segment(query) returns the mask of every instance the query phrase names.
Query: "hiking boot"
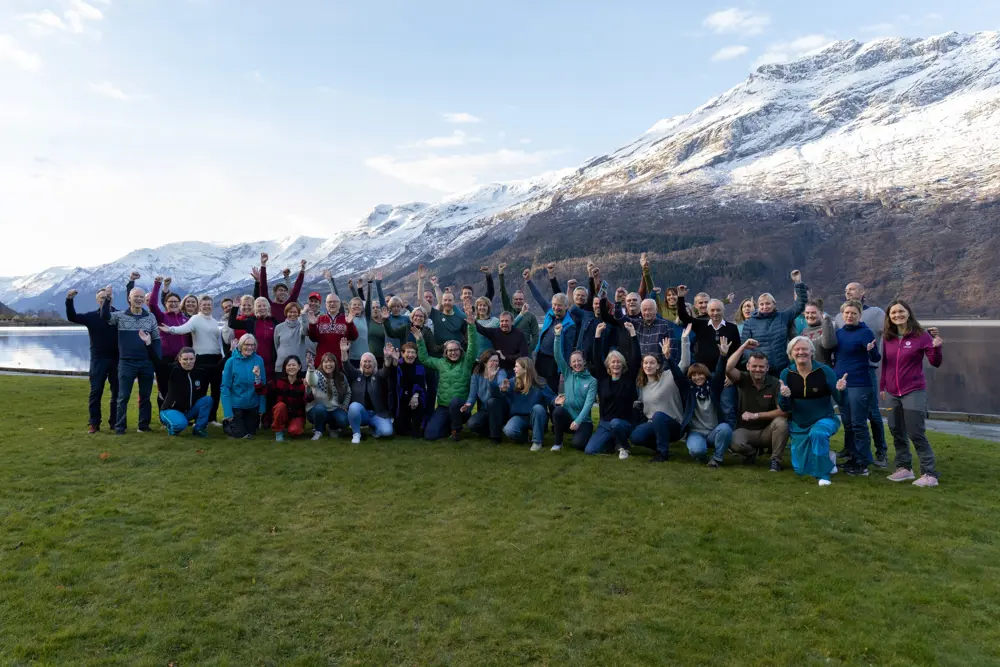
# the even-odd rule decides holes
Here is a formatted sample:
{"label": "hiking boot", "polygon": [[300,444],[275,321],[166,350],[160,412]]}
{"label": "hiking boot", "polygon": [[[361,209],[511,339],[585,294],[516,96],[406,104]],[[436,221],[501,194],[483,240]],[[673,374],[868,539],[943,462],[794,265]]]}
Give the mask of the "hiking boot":
{"label": "hiking boot", "polygon": [[781,464],[777,459],[772,459],[770,462],[769,472],[781,472],[783,469]]}
{"label": "hiking boot", "polygon": [[648,461],[651,463],[660,463],[668,461],[668,455],[658,453]]}
{"label": "hiking boot", "polygon": [[898,468],[895,472],[887,477],[888,480],[894,482],[901,482],[915,479],[915,475],[911,470],[903,468]]}
{"label": "hiking boot", "polygon": [[882,469],[887,469],[889,465],[887,455],[886,453],[877,453],[873,463],[876,466]]}
{"label": "hiking boot", "polygon": [[530,450],[532,452],[536,452],[541,450],[542,448],[542,443],[540,443],[536,442],[531,445]]}
{"label": "hiking boot", "polygon": [[629,450],[623,448],[618,451],[618,456],[620,460],[626,460],[629,458],[630,454]]}
{"label": "hiking boot", "polygon": [[708,468],[716,469],[721,467],[722,463],[713,457],[712,459],[710,459],[707,465]]}
{"label": "hiking boot", "polygon": [[920,478],[913,482],[913,485],[924,488],[929,487],[934,487],[938,486],[938,479],[929,475],[925,474],[920,477]]}
{"label": "hiking boot", "polygon": [[89,425],[88,428],[88,434],[95,434],[99,432],[99,427],[94,425]]}

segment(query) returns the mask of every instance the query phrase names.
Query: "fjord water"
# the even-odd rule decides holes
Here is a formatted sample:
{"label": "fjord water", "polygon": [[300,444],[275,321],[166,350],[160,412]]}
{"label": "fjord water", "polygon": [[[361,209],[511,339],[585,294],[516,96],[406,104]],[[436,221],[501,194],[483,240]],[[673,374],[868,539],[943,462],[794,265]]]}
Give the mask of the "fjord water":
{"label": "fjord water", "polygon": [[[925,324],[939,327],[945,340],[944,363],[941,369],[927,368],[931,410],[993,414],[1000,414],[1000,392],[996,391],[1000,384],[1000,358],[994,353],[1000,344],[1000,321],[962,320],[950,320]],[[79,327],[0,328],[0,367],[12,370],[61,370],[86,371],[89,366],[89,345],[86,330]]]}

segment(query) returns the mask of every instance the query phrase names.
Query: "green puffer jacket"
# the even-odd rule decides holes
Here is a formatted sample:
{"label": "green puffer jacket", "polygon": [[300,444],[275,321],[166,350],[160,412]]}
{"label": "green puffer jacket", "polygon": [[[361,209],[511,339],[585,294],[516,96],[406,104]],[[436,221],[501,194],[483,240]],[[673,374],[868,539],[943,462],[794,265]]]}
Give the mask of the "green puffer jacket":
{"label": "green puffer jacket", "polygon": [[443,357],[437,358],[429,356],[423,336],[417,343],[419,361],[426,367],[436,370],[439,374],[437,397],[437,405],[446,408],[452,399],[458,397],[464,401],[469,392],[472,367],[475,363],[478,353],[478,340],[477,332],[474,325],[468,325],[468,348],[456,364]]}

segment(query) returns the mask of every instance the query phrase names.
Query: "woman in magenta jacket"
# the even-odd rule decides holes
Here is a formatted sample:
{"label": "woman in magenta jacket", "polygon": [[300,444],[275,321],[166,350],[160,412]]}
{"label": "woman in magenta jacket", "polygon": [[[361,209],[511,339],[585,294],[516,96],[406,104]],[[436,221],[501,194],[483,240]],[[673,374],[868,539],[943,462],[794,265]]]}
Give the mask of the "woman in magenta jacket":
{"label": "woman in magenta jacket", "polygon": [[884,331],[884,345],[881,372],[881,396],[889,408],[890,431],[893,435],[897,470],[887,478],[891,481],[900,482],[914,479],[910,441],[912,441],[919,457],[922,476],[912,483],[920,487],[937,487],[938,479],[934,454],[925,434],[925,419],[927,412],[927,396],[923,362],[925,357],[933,367],[941,366],[943,340],[934,332],[933,336],[920,325],[906,301],[896,299],[887,308],[887,320]]}

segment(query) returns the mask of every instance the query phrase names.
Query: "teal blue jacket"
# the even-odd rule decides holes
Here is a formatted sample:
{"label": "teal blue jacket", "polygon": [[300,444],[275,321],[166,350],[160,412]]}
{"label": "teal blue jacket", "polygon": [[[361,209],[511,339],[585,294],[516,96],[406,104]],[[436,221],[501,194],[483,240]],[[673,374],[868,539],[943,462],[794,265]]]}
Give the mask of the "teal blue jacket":
{"label": "teal blue jacket", "polygon": [[[266,407],[266,378],[267,369],[262,358],[256,353],[249,357],[244,357],[237,348],[225,364],[222,376],[221,395],[220,402],[223,408],[224,419],[232,418],[234,408],[246,410],[257,408],[260,414],[264,414]],[[254,366],[258,366],[261,374],[258,382],[255,377],[253,371]]]}

